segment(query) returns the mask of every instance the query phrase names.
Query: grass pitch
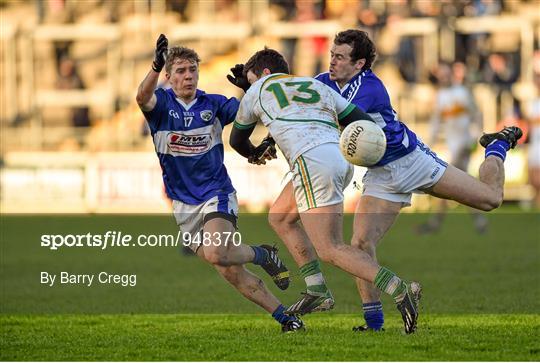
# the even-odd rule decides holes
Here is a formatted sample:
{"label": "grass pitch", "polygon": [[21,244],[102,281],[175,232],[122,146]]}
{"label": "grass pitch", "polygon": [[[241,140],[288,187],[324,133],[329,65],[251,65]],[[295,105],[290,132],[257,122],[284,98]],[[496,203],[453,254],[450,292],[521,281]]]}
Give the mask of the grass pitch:
{"label": "grass pitch", "polygon": [[[360,305],[353,280],[340,270],[324,265],[324,272],[337,301],[335,311],[309,315],[304,318],[308,330],[299,334],[281,334],[277,323],[253,304],[245,300],[219,277],[211,267],[197,259],[159,248],[96,251],[85,249],[49,251],[39,247],[39,234],[44,233],[69,233],[120,229],[128,233],[141,233],[148,225],[161,231],[176,229],[171,217],[155,216],[2,216],[1,237],[2,241],[0,327],[0,360],[224,360],[287,361],[416,360],[503,360],[540,361],[540,216],[536,213],[497,213],[488,215],[491,223],[487,235],[475,235],[468,214],[450,214],[441,232],[433,236],[415,236],[411,230],[427,216],[416,214],[403,214],[381,244],[378,254],[379,261],[407,279],[418,279],[424,288],[418,332],[411,336],[403,336],[401,319],[390,300],[383,297],[386,332],[359,334],[351,332],[352,326],[362,322]],[[39,271],[46,269],[85,271],[97,265],[99,269],[123,272],[138,272],[137,289],[69,287],[49,288],[39,285]],[[268,227],[264,216],[241,216],[240,229],[247,244],[278,241]],[[279,291],[258,267],[250,267],[285,304],[295,301],[304,287],[298,275],[287,292]],[[297,272],[289,255],[282,249],[282,255],[293,273]],[[350,237],[351,217],[345,223],[346,238]]]}
{"label": "grass pitch", "polygon": [[386,332],[356,334],[351,331],[351,324],[356,316],[345,314],[321,314],[307,317],[309,328],[303,333],[281,334],[266,316],[258,314],[239,315],[209,314],[179,315],[161,315],[39,316],[18,316],[2,317],[3,337],[1,360],[110,360],[208,361],[330,361],[425,360],[429,361],[452,360],[512,360],[538,360],[540,352],[539,333],[540,317],[532,315],[515,315],[431,314],[422,317],[421,326],[417,334],[409,336],[402,335],[398,315],[390,317]]}

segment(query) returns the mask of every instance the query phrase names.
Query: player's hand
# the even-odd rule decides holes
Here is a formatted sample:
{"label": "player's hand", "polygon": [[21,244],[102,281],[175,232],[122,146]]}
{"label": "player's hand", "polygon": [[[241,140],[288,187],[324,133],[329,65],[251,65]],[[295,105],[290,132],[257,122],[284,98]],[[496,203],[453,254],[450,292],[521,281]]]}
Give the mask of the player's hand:
{"label": "player's hand", "polygon": [[257,165],[265,165],[267,160],[277,159],[277,151],[275,147],[275,140],[270,136],[266,136],[268,137],[264,138],[260,145],[255,148],[253,153],[248,159],[249,163]]}
{"label": "player's hand", "polygon": [[227,79],[234,85],[240,88],[246,92],[250,88],[250,84],[246,76],[243,75],[244,65],[242,64],[237,64],[232,68],[230,70],[233,75],[227,75]]}
{"label": "player's hand", "polygon": [[168,39],[164,34],[160,34],[160,35],[156,43],[155,56],[152,66],[152,69],[156,72],[160,73],[164,66],[166,61],[166,57],[168,49]]}

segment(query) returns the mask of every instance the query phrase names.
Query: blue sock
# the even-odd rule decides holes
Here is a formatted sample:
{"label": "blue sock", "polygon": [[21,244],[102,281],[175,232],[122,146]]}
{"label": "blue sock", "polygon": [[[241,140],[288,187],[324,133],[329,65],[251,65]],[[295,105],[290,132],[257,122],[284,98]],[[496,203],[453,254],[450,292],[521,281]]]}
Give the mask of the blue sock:
{"label": "blue sock", "polygon": [[294,319],[294,317],[289,316],[283,313],[286,309],[283,305],[279,305],[276,309],[272,314],[272,316],[275,320],[281,324],[283,324],[288,321],[292,319]]}
{"label": "blue sock", "polygon": [[268,251],[265,249],[261,247],[257,246],[250,246],[253,250],[255,254],[254,258],[252,262],[253,264],[257,265],[261,265],[267,260],[268,256]]}
{"label": "blue sock", "polygon": [[374,330],[379,330],[383,327],[384,321],[384,316],[382,308],[382,303],[379,301],[375,302],[363,304],[364,316],[366,322],[368,327]]}
{"label": "blue sock", "polygon": [[506,152],[510,149],[510,145],[507,141],[503,140],[495,140],[486,147],[485,153],[485,157],[492,156],[490,155],[495,156],[500,158],[504,161],[506,157]]}

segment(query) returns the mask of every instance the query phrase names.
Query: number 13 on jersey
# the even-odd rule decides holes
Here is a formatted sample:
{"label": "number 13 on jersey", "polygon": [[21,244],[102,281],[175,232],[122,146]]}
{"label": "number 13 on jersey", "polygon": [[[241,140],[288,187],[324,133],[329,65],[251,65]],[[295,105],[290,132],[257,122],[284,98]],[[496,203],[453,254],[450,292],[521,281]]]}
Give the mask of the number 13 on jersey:
{"label": "number 13 on jersey", "polygon": [[[273,93],[281,109],[290,105],[291,101],[296,102],[302,103],[313,104],[319,102],[321,98],[319,93],[315,90],[309,87],[314,83],[310,81],[299,81],[297,82],[273,83],[266,87],[265,90]],[[281,85],[284,84],[288,88],[295,88],[296,91],[300,93],[293,96],[290,101],[289,98]]]}

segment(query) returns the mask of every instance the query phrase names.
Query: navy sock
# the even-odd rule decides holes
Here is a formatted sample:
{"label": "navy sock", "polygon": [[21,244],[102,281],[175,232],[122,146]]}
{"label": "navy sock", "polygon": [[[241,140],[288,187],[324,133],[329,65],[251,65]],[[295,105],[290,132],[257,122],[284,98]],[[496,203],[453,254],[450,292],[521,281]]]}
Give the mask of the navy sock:
{"label": "navy sock", "polygon": [[486,147],[485,153],[485,157],[492,156],[490,155],[495,156],[500,158],[504,161],[506,157],[506,152],[510,149],[510,145],[507,141],[503,140],[495,140]]}
{"label": "navy sock", "polygon": [[257,246],[250,246],[253,250],[255,254],[254,258],[252,262],[253,264],[258,265],[262,265],[268,258],[268,251],[265,249],[261,247]]}
{"label": "navy sock", "polygon": [[364,316],[366,322],[368,327],[374,330],[379,330],[383,327],[384,321],[384,316],[382,308],[382,303],[379,301],[375,302],[363,304]]}
{"label": "navy sock", "polygon": [[272,316],[275,320],[281,324],[283,324],[288,321],[294,318],[283,313],[286,309],[283,305],[279,305],[276,309],[272,314]]}

